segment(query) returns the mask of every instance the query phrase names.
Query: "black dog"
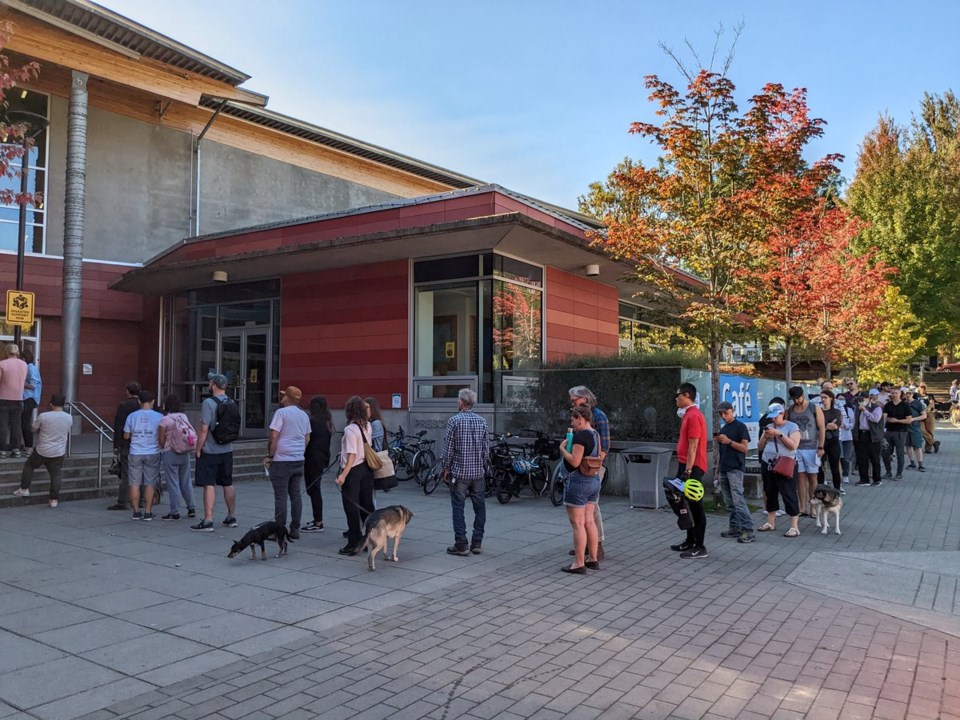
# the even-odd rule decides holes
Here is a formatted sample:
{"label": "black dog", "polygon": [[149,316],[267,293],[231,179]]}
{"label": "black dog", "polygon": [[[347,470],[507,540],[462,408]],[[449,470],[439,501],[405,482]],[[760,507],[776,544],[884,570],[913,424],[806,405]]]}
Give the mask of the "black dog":
{"label": "black dog", "polygon": [[293,542],[284,526],[274,521],[268,521],[260,524],[252,528],[239,540],[233,543],[227,558],[233,558],[249,546],[252,552],[252,559],[256,559],[256,548],[258,544],[261,550],[262,560],[266,560],[264,543],[268,540],[273,540],[277,542],[279,548],[278,557],[287,553],[288,542]]}

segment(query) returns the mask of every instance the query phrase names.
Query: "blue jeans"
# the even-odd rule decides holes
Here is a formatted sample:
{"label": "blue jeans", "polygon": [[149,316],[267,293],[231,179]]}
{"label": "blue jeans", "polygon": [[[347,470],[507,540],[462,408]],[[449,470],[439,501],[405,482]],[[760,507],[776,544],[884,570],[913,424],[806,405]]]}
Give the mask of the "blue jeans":
{"label": "blue jeans", "polygon": [[188,510],[195,510],[191,481],[190,462],[190,453],[177,453],[171,450],[162,451],[161,459],[163,472],[166,481],[169,494],[169,505],[171,514],[179,514],[181,497]]}
{"label": "blue jeans", "polygon": [[753,525],[748,505],[744,495],[743,471],[739,470],[719,471],[720,489],[729,512],[730,528],[742,532],[753,532]]}
{"label": "blue jeans", "polygon": [[475,517],[473,526],[472,543],[479,545],[483,539],[485,523],[485,482],[483,478],[469,480],[459,479],[454,480],[450,489],[453,514],[453,525],[456,546],[463,548],[467,546],[466,524],[464,512],[466,497],[469,492],[472,503]]}

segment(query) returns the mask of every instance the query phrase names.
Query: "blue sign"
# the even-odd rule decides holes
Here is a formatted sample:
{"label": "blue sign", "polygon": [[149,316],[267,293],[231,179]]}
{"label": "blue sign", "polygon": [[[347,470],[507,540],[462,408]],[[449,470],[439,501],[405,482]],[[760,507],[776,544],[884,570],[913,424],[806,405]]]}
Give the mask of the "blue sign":
{"label": "blue sign", "polygon": [[762,414],[758,406],[757,387],[757,379],[734,375],[720,374],[720,401],[732,403],[736,418],[746,423],[758,422]]}

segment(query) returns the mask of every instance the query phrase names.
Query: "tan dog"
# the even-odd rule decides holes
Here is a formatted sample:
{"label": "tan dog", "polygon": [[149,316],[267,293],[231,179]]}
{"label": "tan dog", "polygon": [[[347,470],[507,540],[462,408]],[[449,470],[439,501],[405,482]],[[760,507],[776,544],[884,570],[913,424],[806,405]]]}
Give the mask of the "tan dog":
{"label": "tan dog", "polygon": [[832,514],[835,519],[835,533],[840,536],[839,519],[843,501],[838,490],[830,486],[821,484],[816,487],[811,503],[816,519],[816,524],[818,528],[822,527],[821,534],[828,534],[829,518]]}
{"label": "tan dog", "polygon": [[[376,510],[367,517],[365,524],[365,537],[361,550],[368,549],[368,567],[371,571],[375,570],[375,558],[378,552],[383,550],[385,560],[397,562],[398,558],[397,551],[401,537],[407,525],[413,517],[413,513],[407,508],[401,505],[395,505]],[[394,539],[392,557],[387,548],[387,545],[390,538]]]}

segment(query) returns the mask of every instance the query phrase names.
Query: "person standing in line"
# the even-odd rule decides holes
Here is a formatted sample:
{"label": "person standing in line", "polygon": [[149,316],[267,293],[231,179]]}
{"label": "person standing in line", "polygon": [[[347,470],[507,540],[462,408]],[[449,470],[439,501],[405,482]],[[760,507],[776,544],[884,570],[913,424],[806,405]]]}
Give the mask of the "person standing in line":
{"label": "person standing in line", "polygon": [[138,396],[142,388],[138,382],[132,381],[126,384],[127,398],[119,404],[115,416],[113,431],[113,441],[114,453],[118,458],[120,466],[120,473],[117,502],[106,509],[110,510],[127,510],[129,506],[129,456],[130,442],[125,439],[123,430],[127,417],[141,407]]}
{"label": "person standing in line", "polygon": [[[455,539],[454,545],[447,547],[447,553],[460,556],[481,553],[485,526],[485,475],[488,459],[488,428],[486,420],[472,410],[478,398],[473,390],[465,388],[458,392],[458,412],[448,420],[444,436],[442,457],[443,478],[450,488],[453,527]],[[466,498],[469,493],[473,505],[474,519],[472,536],[468,547],[464,511]]]}
{"label": "person standing in line", "polygon": [[321,488],[321,479],[324,471],[330,463],[330,448],[334,427],[331,414],[325,397],[318,395],[310,399],[310,436],[305,449],[304,470],[304,478],[307,494],[310,498],[313,520],[301,528],[301,532],[320,532],[324,531],[323,516],[323,502]]}
{"label": "person standing in line", "polygon": [[771,532],[775,530],[776,519],[779,509],[779,498],[783,500],[784,508],[789,518],[790,526],[783,536],[790,538],[798,537],[800,533],[798,526],[800,511],[797,493],[797,474],[795,470],[788,476],[774,471],[777,460],[782,457],[796,458],[797,449],[801,440],[801,432],[796,424],[785,419],[785,407],[778,403],[773,403],[769,406],[767,415],[771,421],[764,429],[758,440],[758,450],[761,456],[761,463],[769,468],[764,478],[765,486],[765,507],[767,511],[767,521],[758,528],[758,532]]}
{"label": "person standing in line", "polygon": [[912,423],[908,426],[907,441],[907,452],[909,463],[908,468],[916,469],[920,472],[925,472],[923,461],[924,441],[922,433],[922,428],[927,416],[927,411],[925,403],[915,396],[914,390],[910,388],[904,388],[904,399],[911,413]]}
{"label": "person standing in line", "polygon": [[[873,387],[867,394],[862,393],[858,399],[854,423],[855,450],[860,480],[856,485],[861,487],[871,485],[877,487],[882,485],[880,468],[881,462],[881,449],[883,437],[883,409],[879,402],[880,391]],[[872,470],[872,484],[870,478],[871,469]]]}
{"label": "person standing in line", "polygon": [[[888,444],[882,455],[885,469],[884,478],[897,480],[901,480],[905,464],[904,458],[908,428],[912,421],[912,415],[908,406],[903,400],[901,388],[895,387],[889,391],[890,399],[883,406],[883,418],[885,429],[885,438]],[[897,471],[896,476],[892,476],[892,456],[895,451],[897,456]]]}
{"label": "person standing in line", "polygon": [[23,411],[21,417],[22,444],[24,452],[28,453],[32,450],[34,443],[33,433],[34,413],[39,407],[42,395],[42,381],[33,351],[29,349],[24,349],[22,357],[27,366],[27,373],[23,393]]}
{"label": "person standing in line", "polygon": [[213,516],[216,499],[216,487],[221,486],[227,514],[222,523],[228,528],[238,527],[235,512],[236,497],[233,482],[233,442],[221,443],[216,442],[213,432],[218,423],[217,417],[220,404],[235,402],[225,394],[229,381],[227,377],[219,373],[214,373],[209,376],[208,386],[212,397],[205,398],[201,406],[201,425],[197,438],[195,483],[196,487],[202,488],[203,495],[204,517],[199,523],[190,527],[191,532],[213,532]]}
{"label": "person standing in line", "polygon": [[[825,426],[824,449],[825,457],[830,468],[833,487],[843,495],[841,466],[842,450],[840,435],[844,419],[843,413],[835,404],[837,400],[832,390],[821,390],[820,396],[821,402],[821,411],[823,415]],[[825,471],[822,461],[818,474],[818,483],[825,483]]]}
{"label": "person standing in line", "polygon": [[21,458],[23,397],[28,371],[27,365],[19,356],[19,347],[13,343],[6,345],[6,358],[0,362],[0,444],[0,458],[12,457]]}
{"label": "person standing in line", "polygon": [[[610,450],[610,426],[608,416],[597,406],[597,398],[591,390],[584,386],[576,386],[569,389],[568,393],[571,403],[575,406],[585,406],[591,409],[592,417],[592,425],[599,435],[601,456],[604,462],[597,477],[602,485],[607,470],[605,462]],[[604,547],[604,530],[599,501],[593,505],[594,515],[594,522],[597,528],[599,540],[597,561],[603,560],[605,556]]]}
{"label": "person standing in line", "polygon": [[357,555],[363,540],[363,527],[367,517],[373,512],[373,471],[366,463],[364,446],[370,444],[371,429],[367,417],[367,407],[365,401],[360,396],[353,396],[348,399],[344,409],[347,424],[344,429],[341,451],[341,469],[336,479],[337,484],[341,491],[342,503],[348,526],[346,545],[338,550],[340,555]]}
{"label": "person standing in line", "polygon": [[[681,422],[677,451],[679,467],[678,479],[685,481],[692,479],[702,483],[707,467],[706,447],[707,443],[707,432],[705,418],[695,402],[697,395],[697,388],[692,383],[683,383],[677,389],[675,398]],[[690,515],[693,525],[687,532],[687,540],[670,548],[679,552],[682,559],[698,559],[707,557],[708,553],[704,543],[707,522],[702,500],[688,500]]]}
{"label": "person standing in line", "polygon": [[936,400],[934,395],[928,393],[926,383],[921,383],[917,388],[916,397],[920,399],[924,405],[926,416],[924,421],[921,426],[921,432],[926,444],[925,451],[928,453],[938,453],[941,442],[935,439],[936,421],[935,415],[936,407]]}
{"label": "person standing in line", "polygon": [[587,568],[599,570],[598,551],[598,533],[594,520],[595,514],[591,506],[599,501],[600,480],[598,475],[587,475],[588,469],[581,465],[586,457],[600,458],[599,436],[596,430],[591,427],[592,413],[588,406],[575,406],[571,408],[570,420],[573,431],[571,449],[567,449],[565,441],[559,448],[567,473],[564,484],[563,500],[573,532],[574,556],[573,564],[560,567],[563,572],[584,575]]}
{"label": "person standing in line", "polygon": [[719,448],[719,460],[718,477],[719,487],[729,514],[729,528],[721,533],[722,538],[736,538],[739,543],[754,543],[753,524],[744,492],[744,474],[746,466],[746,454],[749,448],[749,432],[745,424],[736,418],[735,411],[731,403],[725,401],[718,404],[718,411],[724,423],[723,427],[714,435]]}
{"label": "person standing in line", "polygon": [[[152,510],[156,487],[160,477],[161,450],[159,443],[158,427],[164,417],[154,409],[155,395],[147,390],[139,393],[140,409],[128,416],[124,426],[124,438],[130,442],[129,468],[130,484],[130,498],[133,509],[133,520],[153,521],[154,517]],[[145,512],[139,510],[140,486],[144,486]]]}
{"label": "person standing in line", "polygon": [[851,471],[855,466],[854,439],[856,400],[851,404],[847,404],[846,393],[836,396],[836,406],[842,417],[842,422],[839,437],[841,445],[841,461],[842,483],[849,483]]}
{"label": "person standing in line", "polygon": [[158,442],[161,448],[161,465],[167,482],[169,495],[169,512],[160,519],[167,521],[180,520],[180,501],[186,505],[188,518],[195,518],[196,511],[191,480],[191,455],[196,451],[197,435],[188,418],[181,410],[181,404],[178,396],[173,393],[165,397],[164,406],[166,414],[158,427]]}
{"label": "person standing in line", "polygon": [[822,411],[810,403],[801,386],[792,386],[787,394],[793,403],[786,411],[786,420],[795,424],[799,427],[801,435],[800,445],[796,453],[796,461],[798,473],[798,496],[801,516],[811,517],[811,509],[810,503],[818,481],[818,473],[824,451],[825,435],[825,426]]}
{"label": "person standing in line", "polygon": [[369,410],[369,419],[371,427],[371,447],[378,452],[386,449],[386,429],[379,403],[374,396],[364,398]]}
{"label": "person standing in line", "polygon": [[65,398],[62,394],[54,394],[51,399],[48,412],[41,413],[30,429],[35,433],[36,445],[33,453],[28,456],[22,470],[20,488],[14,491],[13,495],[22,497],[29,496],[34,472],[39,466],[45,466],[50,476],[49,505],[52,509],[58,506],[62,477],[62,468],[65,457],[68,437],[73,425],[72,417],[63,410],[66,403]]}
{"label": "person standing in line", "polygon": [[310,418],[299,406],[302,396],[300,389],[294,386],[289,386],[280,393],[280,408],[275,412],[269,427],[270,431],[268,454],[263,463],[268,468],[275,499],[275,512],[274,521],[286,526],[288,496],[290,505],[290,522],[288,536],[293,539],[298,539],[302,512],[301,482],[303,478],[305,451],[310,438]]}

